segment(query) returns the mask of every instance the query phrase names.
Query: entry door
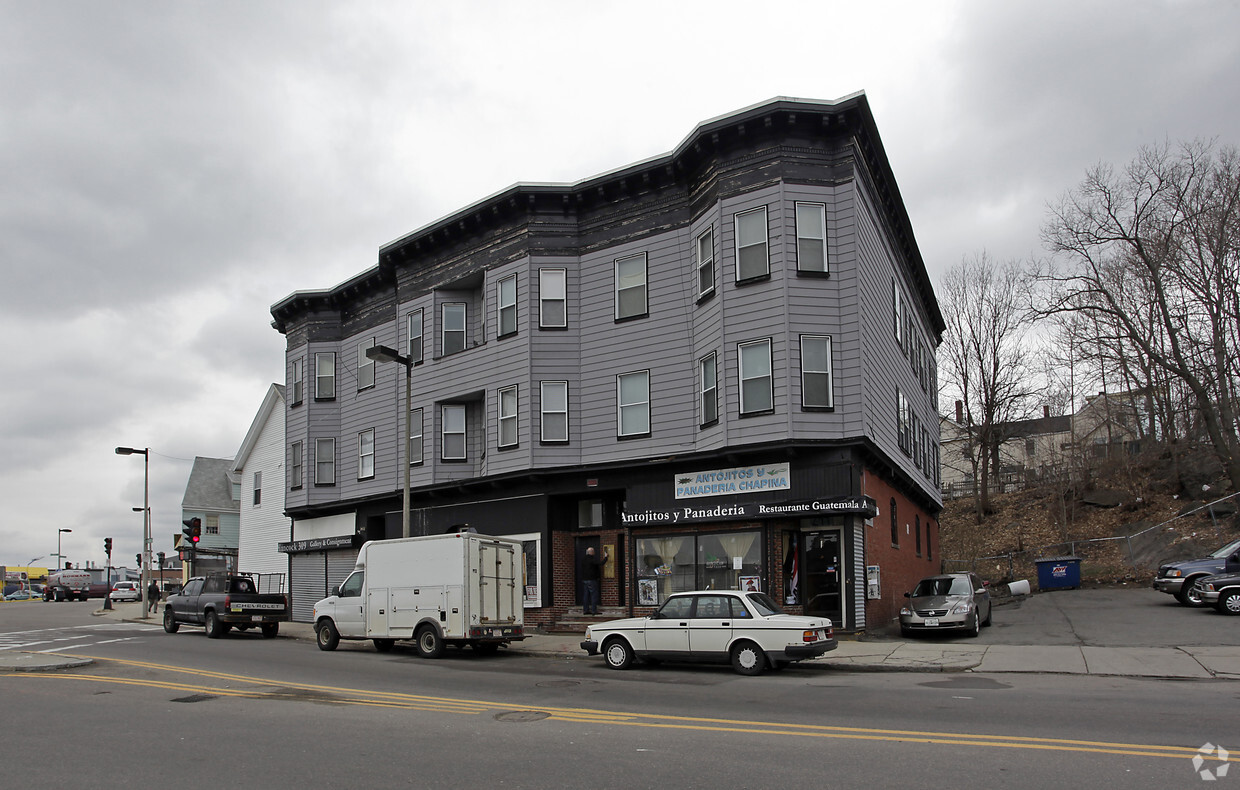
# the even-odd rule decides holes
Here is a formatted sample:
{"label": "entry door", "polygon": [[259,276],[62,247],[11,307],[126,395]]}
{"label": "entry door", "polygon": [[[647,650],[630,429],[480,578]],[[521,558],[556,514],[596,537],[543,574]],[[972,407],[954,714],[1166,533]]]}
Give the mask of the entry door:
{"label": "entry door", "polygon": [[844,625],[843,608],[845,585],[845,571],[842,534],[839,530],[832,531],[805,533],[803,564],[805,592],[805,614],[828,617],[837,628]]}
{"label": "entry door", "polygon": [[[587,537],[576,537],[575,542],[575,603],[579,605],[584,602],[584,588],[582,582],[582,569],[587,548],[595,548],[595,558],[601,556],[601,539],[597,535]],[[601,578],[600,580],[600,596],[601,594]]]}

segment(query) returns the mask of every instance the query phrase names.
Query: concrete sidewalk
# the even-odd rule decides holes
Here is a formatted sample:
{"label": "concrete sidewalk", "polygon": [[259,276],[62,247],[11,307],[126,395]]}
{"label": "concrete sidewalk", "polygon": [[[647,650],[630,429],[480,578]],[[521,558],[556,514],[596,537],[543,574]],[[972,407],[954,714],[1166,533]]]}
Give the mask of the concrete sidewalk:
{"label": "concrete sidewalk", "polygon": [[[1240,646],[1142,647],[1096,647],[1084,645],[995,645],[893,640],[861,641],[843,638],[836,650],[818,659],[801,662],[798,667],[826,670],[865,672],[929,672],[1044,673],[1157,678],[1208,679],[1240,679]],[[512,653],[601,662],[601,656],[588,657],[579,646],[582,634],[534,634],[508,648]],[[73,660],[49,654],[0,652],[0,671],[43,670]],[[154,617],[144,621],[138,604],[116,604],[112,611],[96,611],[97,615],[124,622],[144,622],[155,626],[159,621]],[[303,623],[282,623],[279,636],[313,642],[313,627]]]}

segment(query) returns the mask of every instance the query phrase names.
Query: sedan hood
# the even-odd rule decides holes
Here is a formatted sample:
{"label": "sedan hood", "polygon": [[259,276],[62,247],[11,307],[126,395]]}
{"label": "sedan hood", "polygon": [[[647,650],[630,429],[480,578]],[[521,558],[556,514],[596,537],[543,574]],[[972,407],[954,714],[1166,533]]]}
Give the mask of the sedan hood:
{"label": "sedan hood", "polygon": [[911,598],[912,605],[916,608],[921,609],[946,609],[969,600],[972,596],[956,595],[937,595],[933,596],[916,596]]}

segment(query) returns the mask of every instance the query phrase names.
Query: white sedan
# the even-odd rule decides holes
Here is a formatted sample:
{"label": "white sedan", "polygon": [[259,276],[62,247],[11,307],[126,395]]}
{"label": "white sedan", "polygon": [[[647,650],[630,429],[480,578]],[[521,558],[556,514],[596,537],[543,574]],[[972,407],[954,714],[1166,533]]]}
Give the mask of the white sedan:
{"label": "white sedan", "polygon": [[141,599],[137,583],[129,581],[122,581],[114,584],[110,594],[111,600],[115,602],[126,601],[137,601]]}
{"label": "white sedan", "polygon": [[765,593],[719,590],[674,593],[653,615],[610,621],[588,627],[580,646],[590,655],[602,652],[606,664],[613,669],[627,669],[637,660],[681,660],[723,663],[730,662],[737,672],[744,675],[758,675],[768,666],[781,668],[792,662],[820,656],[837,647],[832,622],[825,618],[784,614]]}

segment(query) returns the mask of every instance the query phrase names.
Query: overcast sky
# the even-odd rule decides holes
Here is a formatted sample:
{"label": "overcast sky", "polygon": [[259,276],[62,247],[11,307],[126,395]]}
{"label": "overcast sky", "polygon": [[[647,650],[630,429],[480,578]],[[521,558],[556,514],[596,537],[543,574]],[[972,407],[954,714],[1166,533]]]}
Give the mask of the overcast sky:
{"label": "overcast sky", "polygon": [[52,564],[61,527],[66,560],[104,564],[103,537],[116,539],[115,562],[131,565],[141,547],[142,457],[115,455],[115,446],[149,447],[155,549],[170,551],[193,456],[233,458],[270,384],[283,379],[284,337],[271,328],[270,306],[295,290],[329,288],[375,264],[379,246],[517,182],[572,182],[671,150],[701,122],[777,96],[825,99],[866,91],[925,260],[935,280],[963,257],[985,251],[998,260],[1038,257],[1045,206],[1101,161],[1123,165],[1144,145],[1198,137],[1240,145],[1240,4],[1237,0],[1145,2],[730,2],[338,2],[239,0],[160,2],[0,0],[0,332],[8,347],[0,399],[0,565]]}

